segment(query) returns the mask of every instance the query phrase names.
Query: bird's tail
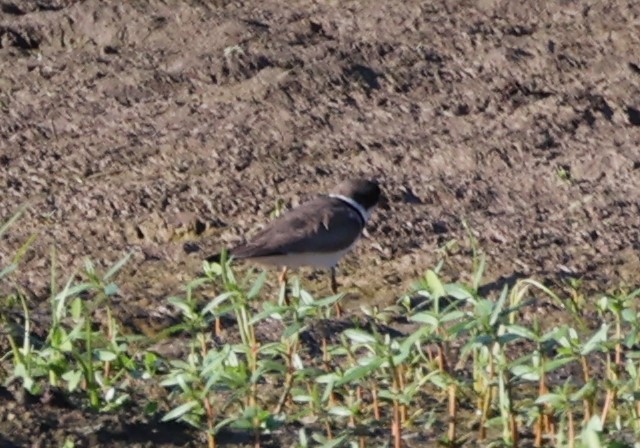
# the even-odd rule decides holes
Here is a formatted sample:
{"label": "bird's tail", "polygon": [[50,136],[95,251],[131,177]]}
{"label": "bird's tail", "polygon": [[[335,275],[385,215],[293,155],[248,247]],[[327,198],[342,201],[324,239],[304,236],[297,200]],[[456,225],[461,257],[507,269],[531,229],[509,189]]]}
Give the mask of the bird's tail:
{"label": "bird's tail", "polygon": [[214,254],[204,259],[208,262],[211,263],[220,263],[222,258],[222,252],[220,252],[215,254]]}
{"label": "bird's tail", "polygon": [[232,255],[232,254],[231,250],[227,249],[223,249],[223,250],[219,252],[212,255],[208,256],[205,260],[210,263],[220,263],[224,260],[226,261],[230,259]]}

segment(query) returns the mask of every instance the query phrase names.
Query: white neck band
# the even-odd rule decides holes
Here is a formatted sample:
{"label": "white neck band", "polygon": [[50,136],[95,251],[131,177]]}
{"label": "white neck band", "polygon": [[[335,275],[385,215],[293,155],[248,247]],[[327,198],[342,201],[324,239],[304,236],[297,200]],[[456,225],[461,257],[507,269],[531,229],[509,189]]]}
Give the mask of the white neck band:
{"label": "white neck band", "polygon": [[329,197],[335,198],[340,200],[348,204],[357,210],[362,219],[364,224],[368,222],[369,214],[365,208],[361,205],[352,199],[348,197],[342,195],[336,194],[330,194]]}

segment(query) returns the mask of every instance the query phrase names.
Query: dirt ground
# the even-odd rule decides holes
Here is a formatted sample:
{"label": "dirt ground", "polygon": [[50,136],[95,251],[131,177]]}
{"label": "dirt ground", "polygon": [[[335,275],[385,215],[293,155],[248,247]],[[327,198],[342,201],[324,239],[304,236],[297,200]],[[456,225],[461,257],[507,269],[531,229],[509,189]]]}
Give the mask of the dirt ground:
{"label": "dirt ground", "polygon": [[[0,0],[0,218],[5,220],[22,204],[30,202],[29,212],[0,244],[1,267],[32,233],[38,236],[19,271],[0,290],[21,286],[36,303],[47,296],[51,248],[55,245],[62,279],[81,267],[85,255],[106,266],[133,250],[133,259],[119,278],[127,311],[145,316],[200,270],[202,257],[257,230],[281,200],[287,207],[326,190],[348,176],[377,177],[391,201],[389,209],[377,211],[369,229],[370,234],[345,261],[340,282],[360,292],[355,299],[384,304],[392,303],[425,269],[434,266],[446,241],[466,239],[465,219],[488,256],[488,280],[525,275],[548,280],[566,276],[586,279],[600,289],[639,285],[640,273],[640,2],[595,2],[563,0],[552,2],[479,0],[469,1],[230,1]],[[462,250],[450,261],[451,279],[470,267],[469,250]],[[187,442],[163,438],[137,442],[141,445],[177,446]],[[97,445],[85,437],[79,446],[118,446],[107,437]],[[24,446],[14,431],[1,446]]]}

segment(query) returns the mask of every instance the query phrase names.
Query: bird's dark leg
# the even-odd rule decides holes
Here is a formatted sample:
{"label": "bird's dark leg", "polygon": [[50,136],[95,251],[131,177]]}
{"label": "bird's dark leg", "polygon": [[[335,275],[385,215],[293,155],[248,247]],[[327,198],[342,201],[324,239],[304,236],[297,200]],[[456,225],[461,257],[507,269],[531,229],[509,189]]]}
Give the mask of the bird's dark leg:
{"label": "bird's dark leg", "polygon": [[336,278],[336,267],[334,266],[335,267],[331,267],[331,290],[333,294],[337,294],[338,290],[338,284]]}
{"label": "bird's dark leg", "polygon": [[[336,279],[336,267],[334,266],[335,267],[331,267],[331,290],[334,295],[338,293],[338,288],[339,286]],[[340,318],[342,314],[342,310],[339,302],[335,302],[335,305],[336,317]]]}
{"label": "bird's dark leg", "polygon": [[280,287],[284,287],[284,296],[285,304],[289,306],[289,301],[287,289],[287,277],[288,269],[285,265],[282,270],[278,278],[279,283]]}

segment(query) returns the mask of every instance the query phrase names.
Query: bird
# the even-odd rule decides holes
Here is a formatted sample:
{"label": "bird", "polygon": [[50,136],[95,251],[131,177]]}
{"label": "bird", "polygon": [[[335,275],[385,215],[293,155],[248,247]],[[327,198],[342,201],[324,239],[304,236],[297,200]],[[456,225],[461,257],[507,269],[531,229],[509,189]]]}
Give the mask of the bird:
{"label": "bird", "polygon": [[[278,279],[281,285],[286,283],[288,269],[303,267],[331,269],[331,290],[336,295],[338,291],[338,284],[336,278],[336,267],[345,254],[351,251],[363,232],[374,209],[384,196],[377,181],[359,178],[342,181],[331,193],[319,196],[285,212],[267,224],[258,232],[244,243],[227,250],[227,254],[233,259],[245,260],[267,266],[276,266],[282,269]],[[209,262],[220,262],[221,252],[205,258]]]}

